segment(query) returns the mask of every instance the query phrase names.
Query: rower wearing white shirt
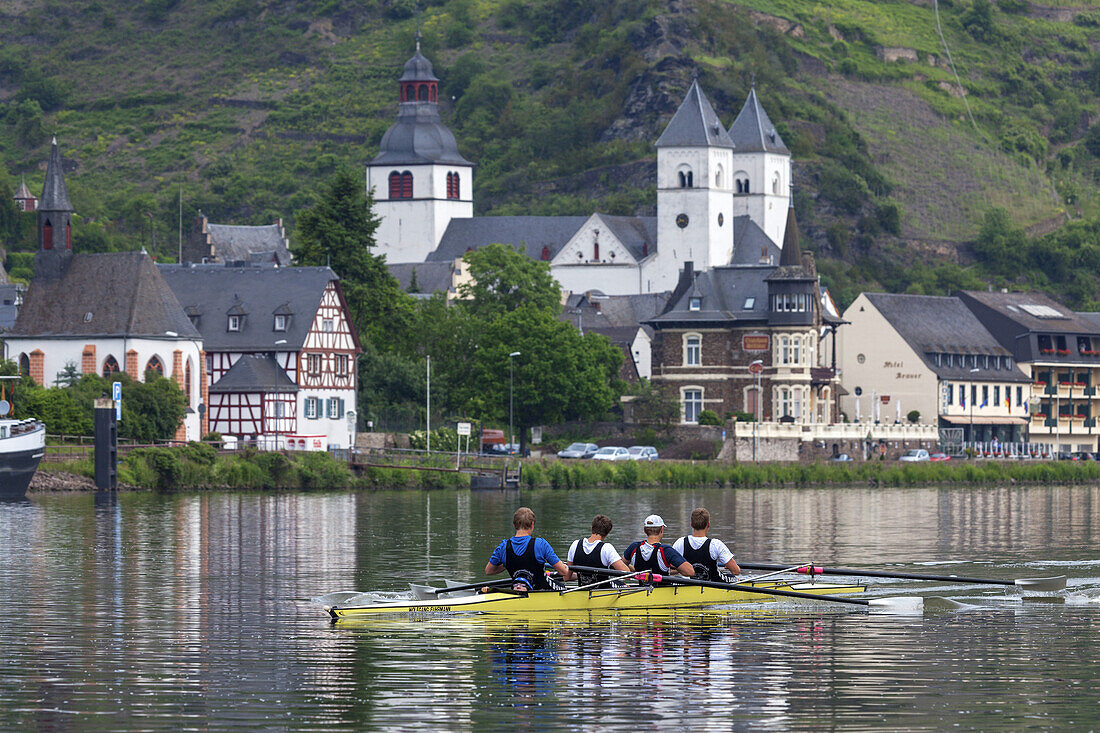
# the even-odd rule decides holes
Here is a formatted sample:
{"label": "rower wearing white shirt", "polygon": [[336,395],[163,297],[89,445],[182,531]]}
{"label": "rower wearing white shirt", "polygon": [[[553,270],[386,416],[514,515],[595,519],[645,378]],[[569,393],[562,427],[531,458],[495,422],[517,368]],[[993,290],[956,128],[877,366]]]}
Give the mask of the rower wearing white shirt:
{"label": "rower wearing white shirt", "polygon": [[[613,526],[609,517],[599,514],[593,520],[591,526],[591,534],[589,538],[574,541],[568,551],[566,564],[570,566],[576,565],[594,567],[610,568],[626,572],[630,570],[613,546],[605,541]],[[579,571],[575,573],[581,586],[597,582],[606,578]]]}
{"label": "rower wearing white shirt", "polygon": [[692,512],[691,519],[692,534],[678,539],[673,543],[673,548],[680,552],[696,571],[695,578],[702,580],[722,581],[723,577],[722,569],[727,570],[733,575],[739,575],[741,570],[727,546],[722,541],[706,536],[710,526],[710,513],[704,508],[697,508]]}

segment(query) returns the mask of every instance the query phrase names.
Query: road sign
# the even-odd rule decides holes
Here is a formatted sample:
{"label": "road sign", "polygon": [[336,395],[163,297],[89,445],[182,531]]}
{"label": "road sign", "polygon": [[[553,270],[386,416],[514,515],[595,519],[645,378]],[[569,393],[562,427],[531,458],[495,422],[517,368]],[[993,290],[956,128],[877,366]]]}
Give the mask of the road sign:
{"label": "road sign", "polygon": [[467,422],[459,422],[457,425],[457,435],[462,436],[471,436],[471,423]]}
{"label": "road sign", "polygon": [[763,371],[763,363],[760,361],[755,361],[749,364],[749,369],[750,373],[755,374],[761,374]]}
{"label": "road sign", "polygon": [[112,399],[117,402],[122,400],[122,386],[120,382],[114,382],[112,386],[113,388],[112,395]]}

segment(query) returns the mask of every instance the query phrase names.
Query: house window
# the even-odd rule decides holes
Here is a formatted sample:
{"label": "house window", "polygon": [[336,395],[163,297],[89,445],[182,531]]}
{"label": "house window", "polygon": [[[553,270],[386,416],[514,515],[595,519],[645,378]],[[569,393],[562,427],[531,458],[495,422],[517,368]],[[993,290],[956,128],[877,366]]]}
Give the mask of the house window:
{"label": "house window", "polygon": [[701,297],[692,297],[689,301],[689,311],[697,311],[701,310]]}
{"label": "house window", "polygon": [[334,332],[334,323],[333,319],[322,319],[322,331],[327,333],[328,332]]}
{"label": "house window", "polygon": [[692,334],[685,337],[685,365],[690,366],[697,366],[701,365],[701,336]]}
{"label": "house window", "polygon": [[755,297],[747,297],[744,302],[743,310],[753,310],[755,303]]}
{"label": "house window", "polygon": [[946,386],[946,401],[947,405],[954,405],[954,386],[948,383]]}
{"label": "house window", "polygon": [[778,407],[777,413],[780,418],[787,416],[793,416],[792,412],[791,397],[791,389],[784,387],[778,389],[776,402]]}
{"label": "house window", "polygon": [[790,358],[789,364],[797,365],[802,363],[802,339],[797,336],[792,336],[790,340],[790,350],[789,354]]}
{"label": "house window", "polygon": [[338,354],[336,357],[336,375],[346,375],[348,372],[349,357],[345,354]]}
{"label": "house window", "polygon": [[275,315],[274,320],[274,331],[286,331],[287,325],[287,317],[284,315]]}
{"label": "house window", "polygon": [[235,315],[228,317],[227,330],[233,332],[238,332],[240,329],[240,317]]}
{"label": "house window", "polygon": [[155,355],[149,359],[145,368],[145,372],[147,373],[151,371],[155,373],[159,376],[163,376],[164,372],[164,368],[160,359]]}
{"label": "house window", "polygon": [[1023,392],[1022,387],[1018,386],[1016,388],[1016,403],[1017,407],[1023,407]]}
{"label": "house window", "polygon": [[338,419],[344,416],[344,400],[336,397],[332,397],[327,400],[328,406],[328,410],[327,417],[330,419]]}
{"label": "house window", "polygon": [[971,407],[973,407],[977,401],[977,385],[971,385]]}
{"label": "house window", "polygon": [[703,392],[701,389],[693,388],[683,390],[684,423],[697,423],[699,415],[703,409]]}
{"label": "house window", "polygon": [[285,417],[285,404],[281,401],[275,401],[274,404],[274,417],[277,419],[281,419]]}
{"label": "house window", "polygon": [[996,385],[993,389],[993,406],[999,406],[1000,402],[1000,385]]}
{"label": "house window", "polygon": [[306,419],[317,419],[319,416],[319,398],[315,397],[307,397],[304,402],[304,411]]}
{"label": "house window", "polygon": [[120,369],[118,362],[113,356],[108,355],[104,362],[102,374],[105,378],[109,378],[113,374],[118,373]]}
{"label": "house window", "polygon": [[317,354],[307,354],[307,372],[312,376],[318,376],[321,371],[321,355]]}
{"label": "house window", "polygon": [[982,402],[980,406],[984,407],[988,405],[989,391],[988,385],[982,385]]}

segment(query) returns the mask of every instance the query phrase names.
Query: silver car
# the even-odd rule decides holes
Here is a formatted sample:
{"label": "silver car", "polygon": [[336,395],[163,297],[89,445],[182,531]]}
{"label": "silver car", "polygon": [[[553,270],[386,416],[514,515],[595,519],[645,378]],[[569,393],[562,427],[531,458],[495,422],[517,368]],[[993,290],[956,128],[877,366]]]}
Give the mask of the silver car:
{"label": "silver car", "polygon": [[591,458],[600,448],[595,444],[591,443],[575,442],[556,454],[558,457],[564,459],[582,459]]}
{"label": "silver car", "polygon": [[622,461],[626,461],[631,460],[631,456],[626,448],[619,446],[607,446],[600,449],[592,456],[593,460]]}
{"label": "silver car", "polygon": [[645,460],[650,461],[657,460],[659,457],[657,450],[651,446],[631,446],[628,450],[631,460]]}

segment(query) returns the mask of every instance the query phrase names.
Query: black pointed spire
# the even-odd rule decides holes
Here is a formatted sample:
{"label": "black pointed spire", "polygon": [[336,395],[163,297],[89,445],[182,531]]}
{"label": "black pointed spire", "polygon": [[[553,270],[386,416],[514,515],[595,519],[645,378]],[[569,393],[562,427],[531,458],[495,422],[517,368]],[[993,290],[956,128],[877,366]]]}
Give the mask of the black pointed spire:
{"label": "black pointed spire", "polygon": [[67,212],[72,212],[73,208],[68,195],[64,177],[62,161],[56,137],[52,141],[50,156],[48,161],[44,186],[39,206],[40,210]]}
{"label": "black pointed spire", "polygon": [[783,245],[780,261],[780,267],[792,266],[797,267],[803,266],[803,261],[799,239],[799,234],[794,211],[792,197],[792,202],[788,209],[787,219]]}

